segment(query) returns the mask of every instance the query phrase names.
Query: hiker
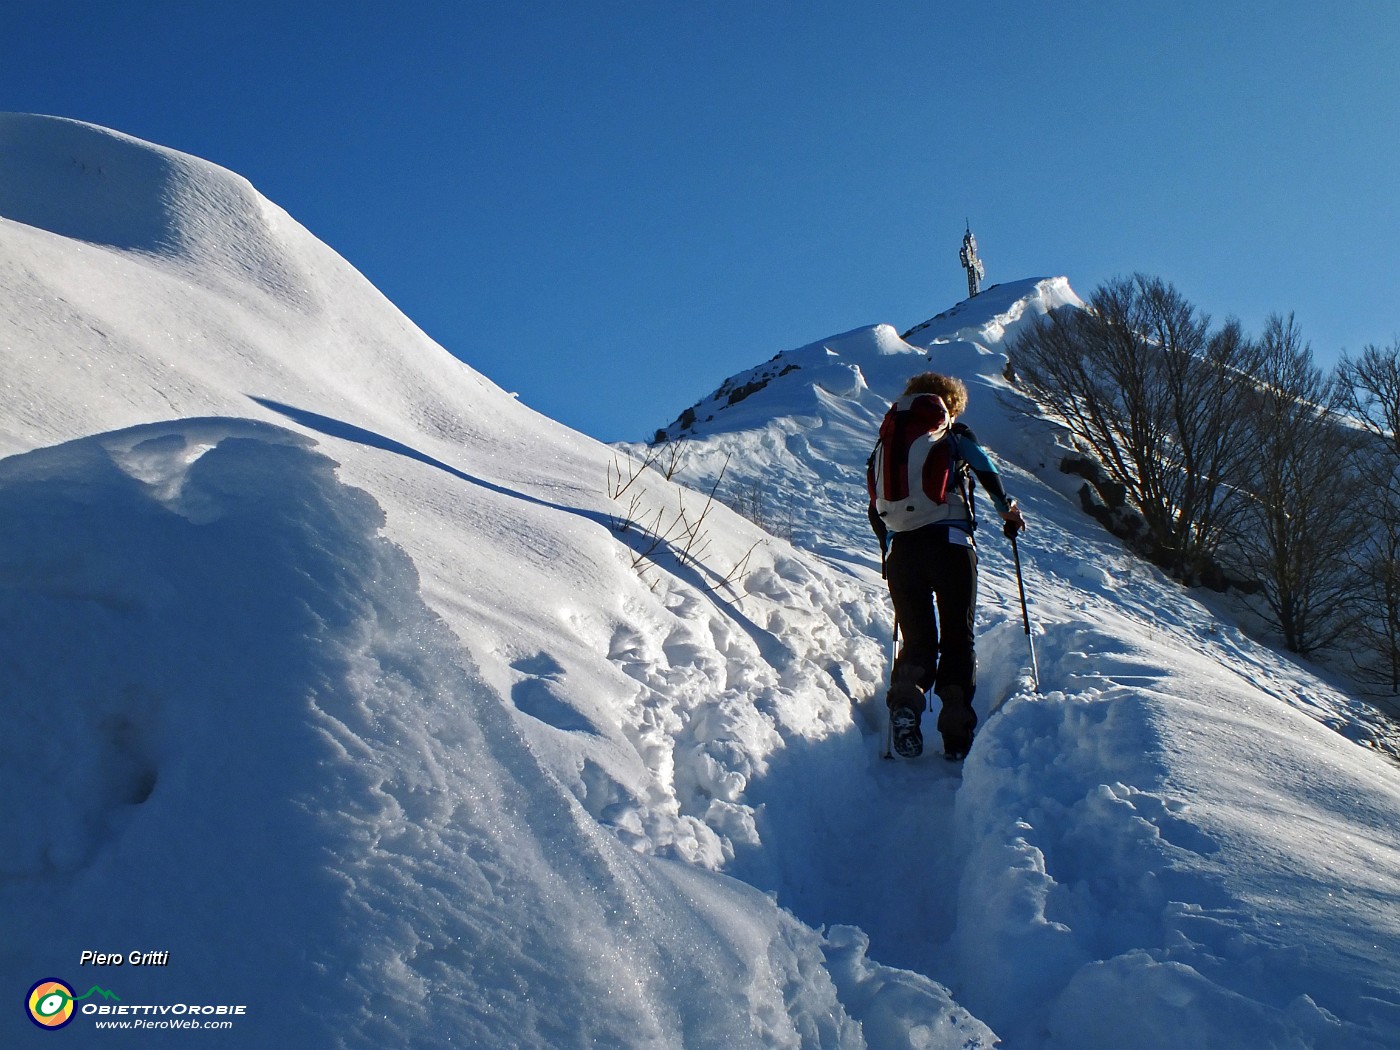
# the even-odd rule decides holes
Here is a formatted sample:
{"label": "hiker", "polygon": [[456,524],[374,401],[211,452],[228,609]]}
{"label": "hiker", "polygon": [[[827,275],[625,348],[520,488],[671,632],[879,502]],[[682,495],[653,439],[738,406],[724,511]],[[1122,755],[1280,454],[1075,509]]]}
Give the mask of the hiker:
{"label": "hiker", "polygon": [[870,522],[881,542],[883,569],[904,643],[894,664],[888,696],[894,751],[903,757],[918,757],[923,746],[920,722],[930,687],[942,701],[937,727],[943,738],[945,757],[955,761],[967,756],[978,720],[972,705],[976,683],[974,639],[977,563],[969,471],[980,481],[1004,523],[1004,534],[1011,539],[1026,525],[1020,509],[1005,493],[998,471],[969,428],[957,420],[967,405],[967,390],[961,380],[929,372],[914,376],[886,416],[867,468]]}

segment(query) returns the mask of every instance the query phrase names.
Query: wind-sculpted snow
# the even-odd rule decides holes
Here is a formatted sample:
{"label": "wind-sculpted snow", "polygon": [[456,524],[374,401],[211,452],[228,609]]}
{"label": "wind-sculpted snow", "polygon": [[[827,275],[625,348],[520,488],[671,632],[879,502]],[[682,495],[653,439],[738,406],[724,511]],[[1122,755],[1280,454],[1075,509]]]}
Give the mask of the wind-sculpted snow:
{"label": "wind-sculpted snow", "polygon": [[[960,887],[956,958],[969,987],[964,1001],[1015,1044],[1035,1045],[1049,1031],[1054,1046],[1106,1046],[1134,1030],[1136,1046],[1180,1046],[1186,1027],[1206,1046],[1387,1046],[1398,1029],[1400,1002],[1379,952],[1400,937],[1400,915],[1381,903],[1400,857],[1400,841],[1385,817],[1400,801],[1394,779],[1378,768],[1318,762],[1318,755],[1341,758],[1352,746],[1286,706],[1262,704],[1248,680],[1195,655],[1165,659],[1159,641],[1120,634],[1090,637],[1094,686],[1011,700],[969,763],[956,808],[960,841],[971,857]],[[1284,771],[1310,769],[1302,782]]]}
{"label": "wind-sculpted snow", "polygon": [[0,216],[52,233],[168,262],[188,279],[207,281],[228,290],[235,283],[251,286],[296,306],[304,304],[297,290],[308,280],[277,243],[283,229],[294,226],[286,214],[261,197],[247,181],[198,159],[169,150],[154,150],[140,140],[73,121],[19,114],[0,114]]}
{"label": "wind-sculpted snow", "polygon": [[[346,488],[305,438],[263,424],[213,419],[141,427],[18,456],[0,463],[0,592],[7,734],[3,737],[5,905],[44,921],[44,953],[69,964],[91,945],[161,944],[179,964],[174,974],[130,970],[111,980],[128,1002],[149,1000],[182,987],[216,988],[223,1000],[275,1007],[277,1038],[301,1045],[518,1045],[837,1046],[860,1042],[824,969],[821,939],[740,885],[648,861],[601,830],[539,765],[508,711],[419,596],[417,574],[406,554],[379,534],[384,515],[367,493]],[[911,974],[907,980],[926,1017],[940,1016],[936,990]],[[880,972],[847,946],[844,981],[867,981]]]}

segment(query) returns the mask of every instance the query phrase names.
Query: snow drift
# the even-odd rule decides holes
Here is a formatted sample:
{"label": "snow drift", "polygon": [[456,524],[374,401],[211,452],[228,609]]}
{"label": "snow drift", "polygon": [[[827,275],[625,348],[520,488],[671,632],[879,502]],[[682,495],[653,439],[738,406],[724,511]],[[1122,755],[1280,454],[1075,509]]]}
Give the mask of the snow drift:
{"label": "snow drift", "polygon": [[[1256,644],[1098,532],[1056,488],[1053,428],[1004,406],[1003,342],[1027,315],[1078,301],[1063,278],[999,286],[905,334],[879,324],[778,355],[683,414],[685,487],[638,466],[641,447],[611,449],[539,416],[431,342],[352,268],[237,176],[189,156],[70,120],[0,115],[0,282],[6,301],[0,449],[0,796],[9,819],[0,835],[0,982],[15,998],[47,976],[116,993],[121,1004],[246,1003],[231,1031],[180,1035],[230,1046],[992,1047],[1251,1046],[1382,1048],[1400,1039],[1400,1002],[1391,961],[1400,946],[1400,777],[1370,748],[1384,730],[1339,690]],[[971,421],[1025,506],[1043,692],[1032,693],[1008,557],[993,529],[982,541],[981,734],[966,767],[882,761],[879,701],[892,624],[863,518],[860,472],[879,415],[906,375],[930,366],[963,375],[973,390]],[[721,493],[762,493],[791,543],[706,500],[728,456]],[[79,966],[81,951],[169,951],[162,968]],[[15,1010],[2,1021],[5,1045],[50,1039]],[[153,1032],[104,1030],[118,1044],[147,1045]],[[124,1015],[78,1013],[73,1030]],[[636,477],[625,498],[610,498],[616,476]],[[701,537],[666,530],[702,519]]]}

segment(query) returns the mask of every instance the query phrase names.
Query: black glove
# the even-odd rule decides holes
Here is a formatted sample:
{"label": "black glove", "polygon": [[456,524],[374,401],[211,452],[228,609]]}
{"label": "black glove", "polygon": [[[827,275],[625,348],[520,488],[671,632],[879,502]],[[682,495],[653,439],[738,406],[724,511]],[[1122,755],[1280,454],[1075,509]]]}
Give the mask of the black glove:
{"label": "black glove", "polygon": [[1004,523],[1003,534],[1009,540],[1014,541],[1018,533],[1027,526],[1018,506],[1013,504],[1009,511],[1004,516]]}

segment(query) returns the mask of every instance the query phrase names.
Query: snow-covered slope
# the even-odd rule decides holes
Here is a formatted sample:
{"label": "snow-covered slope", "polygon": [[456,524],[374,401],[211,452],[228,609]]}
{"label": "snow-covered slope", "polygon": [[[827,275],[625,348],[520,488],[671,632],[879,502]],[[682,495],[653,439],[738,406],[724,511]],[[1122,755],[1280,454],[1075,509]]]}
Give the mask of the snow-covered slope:
{"label": "snow-covered slope", "polygon": [[[1057,489],[1051,428],[1001,405],[1001,342],[1028,313],[1076,301],[1063,279],[998,286],[906,335],[878,325],[778,356],[697,408],[679,486],[637,466],[643,449],[611,449],[537,415],[432,343],[348,265],[237,176],[193,158],[69,120],[0,116],[0,352],[0,704],[8,715],[0,743],[0,983],[16,996],[49,976],[120,996],[83,998],[68,1037],[147,1046],[151,1031],[91,1033],[101,1019],[166,1023],[172,1004],[245,1005],[230,1031],[179,1035],[224,1046],[990,1047],[1377,1047],[1400,1041],[1400,997],[1391,960],[1400,948],[1400,778],[1386,759],[1332,731],[1374,734],[1349,699],[1235,631],[1096,531]],[[962,774],[941,761],[883,762],[878,704],[891,624],[861,506],[863,461],[880,414],[905,375],[929,366],[961,374],[973,389],[972,421],[1033,520],[1024,546],[1043,686],[1031,693],[1013,574],[995,529],[983,539],[981,734]],[[763,491],[792,545],[704,498],[727,453],[726,491]],[[85,952],[170,952],[161,966],[79,964]],[[4,1046],[53,1040],[16,1011],[0,1022]]]}
{"label": "snow-covered slope", "polygon": [[[831,945],[757,892],[712,871],[756,831],[743,788],[773,753],[850,733],[849,689],[871,689],[881,670],[860,588],[717,506],[707,518],[705,558],[679,561],[667,544],[637,565],[638,531],[617,532],[606,480],[616,452],[535,414],[433,344],[344,262],[235,175],[190,157],[72,121],[11,115],[0,118],[0,283],[4,290],[0,487],[0,681],[7,726],[1,737],[0,982],[17,996],[45,976],[115,991],[123,1004],[235,1003],[247,1006],[225,1046],[683,1046],[855,1045],[882,1024],[978,1027],[927,978],[888,974],[851,940]],[[84,952],[168,951],[162,968],[80,966]],[[741,602],[722,580],[744,557],[766,600]],[[693,496],[649,474],[646,507],[667,511]],[[49,1037],[14,1012],[3,1021],[5,1045]]]}

